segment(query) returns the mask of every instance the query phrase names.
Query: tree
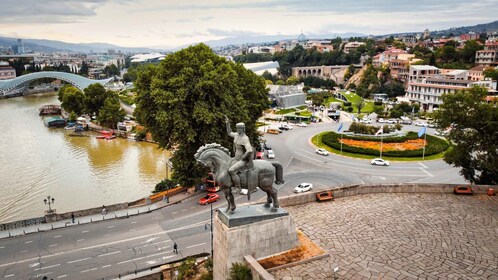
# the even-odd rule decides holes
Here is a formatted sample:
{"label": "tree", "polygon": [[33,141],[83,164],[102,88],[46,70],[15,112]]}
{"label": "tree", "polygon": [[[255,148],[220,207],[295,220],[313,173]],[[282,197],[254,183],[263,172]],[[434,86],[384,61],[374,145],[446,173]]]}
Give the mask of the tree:
{"label": "tree", "polygon": [[126,115],[120,104],[118,95],[113,93],[109,95],[109,97],[104,101],[104,105],[100,108],[97,120],[102,124],[107,127],[116,128],[118,122],[123,120]]}
{"label": "tree", "polygon": [[249,70],[245,69],[242,65],[231,62],[217,55],[207,46],[203,44],[198,44],[169,55],[156,67],[146,68],[140,75],[136,82],[137,95],[135,115],[139,122],[146,127],[160,147],[168,149],[174,149],[174,154],[171,160],[174,167],[173,179],[182,185],[189,186],[199,183],[206,173],[205,169],[195,161],[194,155],[199,147],[206,144],[216,142],[226,147],[231,147],[232,143],[231,138],[227,135],[224,121],[225,115],[229,117],[233,127],[235,123],[244,122],[246,126],[246,133],[255,147],[258,140],[258,135],[256,129],[256,121],[269,106],[265,81]]}
{"label": "tree", "polygon": [[104,105],[105,100],[108,98],[109,94],[101,84],[96,83],[90,85],[86,88],[84,89],[85,97],[85,111],[90,114],[94,114],[98,115],[100,110]]}
{"label": "tree", "polygon": [[88,64],[84,61],[83,61],[80,69],[79,74],[83,76],[88,76],[89,69]]}
{"label": "tree", "polygon": [[439,108],[435,115],[435,119],[439,126],[452,128],[448,137],[454,147],[445,154],[444,159],[447,163],[457,167],[461,167],[460,173],[464,178],[472,183],[481,184],[498,184],[498,134],[496,128],[498,125],[498,106],[485,102],[485,98],[487,94],[487,90],[482,87],[472,87],[472,88],[459,91],[449,94],[444,94],[441,96],[443,103]]}
{"label": "tree", "polygon": [[292,76],[293,77],[289,77],[286,81],[286,84],[289,85],[296,85],[300,82],[299,81],[296,77]]}
{"label": "tree", "polygon": [[120,75],[120,71],[116,65],[113,64],[105,66],[104,71],[107,77],[119,76]]}
{"label": "tree", "polygon": [[85,106],[84,102],[85,98],[85,94],[78,89],[72,86],[67,86],[69,87],[63,87],[58,91],[61,92],[62,90],[62,101],[61,105],[63,109],[69,112],[74,112],[77,116],[81,115],[84,111]]}
{"label": "tree", "polygon": [[364,106],[365,108],[366,103],[364,99],[362,98],[360,98],[354,105],[357,110],[358,110],[358,114],[362,113],[361,112],[361,110]]}

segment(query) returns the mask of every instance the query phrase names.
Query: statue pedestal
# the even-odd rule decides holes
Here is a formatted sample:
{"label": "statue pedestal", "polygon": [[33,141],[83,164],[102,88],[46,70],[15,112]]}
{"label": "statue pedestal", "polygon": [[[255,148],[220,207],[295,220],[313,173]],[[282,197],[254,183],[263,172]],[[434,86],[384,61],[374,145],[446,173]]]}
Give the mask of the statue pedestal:
{"label": "statue pedestal", "polygon": [[229,271],[233,262],[244,262],[244,256],[251,255],[256,259],[280,253],[295,248],[298,244],[298,240],[295,226],[292,217],[284,210],[280,208],[275,212],[271,212],[270,208],[266,208],[262,205],[251,205],[238,207],[233,214],[229,214],[225,213],[226,208],[220,208],[214,222],[214,279],[229,279]]}

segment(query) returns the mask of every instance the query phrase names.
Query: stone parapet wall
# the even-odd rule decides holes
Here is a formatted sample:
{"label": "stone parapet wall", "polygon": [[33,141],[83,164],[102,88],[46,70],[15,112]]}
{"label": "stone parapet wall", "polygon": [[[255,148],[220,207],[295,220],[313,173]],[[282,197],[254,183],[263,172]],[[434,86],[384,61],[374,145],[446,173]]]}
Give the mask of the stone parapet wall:
{"label": "stone parapet wall", "polygon": [[494,189],[495,193],[498,192],[498,186],[488,185],[451,184],[379,184],[377,185],[353,185],[327,189],[323,190],[304,193],[279,198],[280,206],[283,207],[303,204],[317,201],[316,200],[316,194],[329,190],[332,191],[335,198],[347,197],[364,194],[377,193],[443,193],[452,194],[455,186],[471,186],[475,194],[485,194],[489,188]]}
{"label": "stone parapet wall", "polygon": [[13,229],[30,226],[33,225],[40,224],[45,222],[45,217],[38,217],[34,218],[17,221],[11,222],[10,223],[0,224],[0,231],[3,231]]}
{"label": "stone parapet wall", "polygon": [[246,255],[248,256],[244,256],[245,263],[248,265],[251,270],[253,280],[274,280],[275,278],[267,271],[261,266],[255,258],[250,255]]}

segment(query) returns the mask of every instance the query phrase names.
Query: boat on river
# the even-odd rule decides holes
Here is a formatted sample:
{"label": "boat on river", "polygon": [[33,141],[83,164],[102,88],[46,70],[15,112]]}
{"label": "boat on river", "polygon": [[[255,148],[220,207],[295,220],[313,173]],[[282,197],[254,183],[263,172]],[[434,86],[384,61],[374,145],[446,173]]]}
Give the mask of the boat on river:
{"label": "boat on river", "polygon": [[95,137],[98,139],[102,139],[109,140],[116,138],[116,136],[115,136],[113,131],[106,131],[104,130],[99,132],[102,134]]}

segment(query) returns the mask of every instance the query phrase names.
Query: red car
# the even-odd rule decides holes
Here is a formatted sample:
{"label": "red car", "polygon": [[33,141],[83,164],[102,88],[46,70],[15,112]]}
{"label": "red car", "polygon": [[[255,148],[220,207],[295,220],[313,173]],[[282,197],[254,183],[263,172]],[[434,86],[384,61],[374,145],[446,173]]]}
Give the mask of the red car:
{"label": "red car", "polygon": [[210,193],[205,196],[201,198],[200,197],[199,204],[203,205],[207,205],[207,204],[215,202],[220,198],[218,194],[214,193]]}

